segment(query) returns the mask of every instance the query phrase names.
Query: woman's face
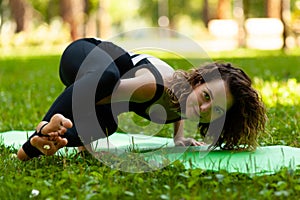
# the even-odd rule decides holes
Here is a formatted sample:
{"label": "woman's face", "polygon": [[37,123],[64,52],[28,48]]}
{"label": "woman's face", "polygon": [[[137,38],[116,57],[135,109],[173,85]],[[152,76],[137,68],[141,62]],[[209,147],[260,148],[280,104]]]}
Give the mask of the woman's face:
{"label": "woman's face", "polygon": [[229,108],[233,105],[233,98],[226,84],[223,80],[219,79],[206,83],[204,83],[194,88],[193,92],[187,97],[186,110],[185,114],[188,119],[199,121],[201,123],[208,123],[224,115]]}

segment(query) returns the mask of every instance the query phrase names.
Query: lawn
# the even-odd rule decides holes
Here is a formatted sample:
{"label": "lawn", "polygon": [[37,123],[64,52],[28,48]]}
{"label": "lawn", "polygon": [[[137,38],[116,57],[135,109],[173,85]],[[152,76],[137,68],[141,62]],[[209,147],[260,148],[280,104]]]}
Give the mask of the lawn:
{"label": "lawn", "polygon": [[[291,199],[300,199],[300,171],[284,168],[277,173],[272,175],[255,176],[238,173],[229,173],[225,171],[214,172],[203,169],[192,169],[186,170],[181,163],[176,162],[161,170],[144,173],[128,173],[112,169],[91,157],[65,157],[59,156],[35,159],[25,163],[18,161],[15,157],[16,149],[0,146],[0,199],[142,199]],[[261,94],[266,105],[269,119],[267,126],[267,133],[258,140],[261,145],[286,145],[300,148],[300,64],[299,51],[284,52],[280,51],[261,51],[237,50],[232,52],[214,53],[209,54],[213,60],[229,61],[245,70],[252,77],[254,86]],[[35,52],[27,55],[10,55],[0,58],[0,132],[12,130],[32,130],[47,110],[55,98],[64,88],[58,78],[59,54],[44,55]],[[171,57],[162,58],[176,68],[189,68],[185,60]],[[171,126],[166,126],[159,132],[159,136],[170,137]],[[137,132],[145,130],[131,130]],[[137,121],[142,120],[135,116]],[[121,116],[124,120],[127,116]]]}

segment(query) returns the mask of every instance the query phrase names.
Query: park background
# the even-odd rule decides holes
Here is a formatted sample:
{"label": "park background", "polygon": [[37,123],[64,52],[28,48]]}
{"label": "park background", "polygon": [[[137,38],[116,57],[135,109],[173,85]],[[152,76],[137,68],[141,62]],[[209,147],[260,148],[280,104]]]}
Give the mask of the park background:
{"label": "park background", "polygon": [[13,0],[1,0],[0,20],[1,40],[0,44],[3,49],[13,46],[34,45],[42,45],[47,46],[64,44],[82,37],[96,37],[107,39],[121,33],[147,27],[157,27],[168,28],[190,37],[208,50],[225,50],[244,47],[264,49],[293,48],[299,45],[300,19],[300,2],[296,0],[189,0],[145,0],[130,0],[124,1],[108,0]]}
{"label": "park background", "polygon": [[[130,0],[124,1],[108,0],[0,0],[0,132],[19,130],[25,131],[32,130],[47,110],[55,98],[64,88],[58,77],[59,56],[71,41],[84,37],[97,37],[105,39],[119,38],[124,48],[133,43],[140,42],[149,45],[164,41],[176,43],[184,56],[180,59],[173,55],[164,55],[154,51],[175,68],[187,69],[186,61],[197,60],[198,52],[183,52],[187,49],[176,34],[143,34],[145,29],[154,28],[168,29],[183,35],[202,47],[211,59],[229,61],[245,70],[252,78],[254,87],[259,91],[266,106],[269,119],[267,125],[267,134],[259,139],[260,146],[283,145],[300,148],[300,142],[300,82],[299,36],[300,30],[300,0],[294,0]],[[203,169],[194,169],[186,170],[178,161],[162,170],[145,173],[127,173],[115,170],[90,158],[58,157],[35,159],[26,163],[18,162],[15,157],[16,149],[0,145],[0,199],[101,199],[106,198],[121,199],[283,199],[300,197],[300,177],[299,168],[283,168],[276,174],[257,176],[252,174],[232,173],[222,170],[214,172]],[[158,135],[171,138],[172,127],[166,126]],[[145,129],[137,130],[136,125],[132,131],[143,133]],[[140,119],[134,119],[142,126],[145,122]],[[124,33],[132,32],[137,34],[120,36]],[[127,123],[125,115],[121,121]]]}

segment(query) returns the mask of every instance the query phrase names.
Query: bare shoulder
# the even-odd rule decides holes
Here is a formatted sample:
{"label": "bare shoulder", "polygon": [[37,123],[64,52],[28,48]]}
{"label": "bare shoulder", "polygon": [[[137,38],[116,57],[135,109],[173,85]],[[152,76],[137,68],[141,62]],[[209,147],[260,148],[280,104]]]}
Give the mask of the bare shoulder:
{"label": "bare shoulder", "polygon": [[[163,61],[159,59],[154,57],[149,57],[151,58],[147,58],[160,73],[160,74],[164,80],[165,80],[172,76],[174,72],[174,70],[170,65]],[[153,74],[147,69],[141,68],[143,69],[138,70],[135,75],[137,76],[135,77],[142,76],[153,76]]]}
{"label": "bare shoulder", "polygon": [[[156,92],[157,86],[156,79],[153,74],[149,69],[145,68],[141,68],[135,72],[135,77],[130,78],[126,79],[121,79],[119,85],[114,91],[112,96],[98,103],[103,104],[107,102],[129,101],[140,102],[145,102],[151,100],[154,96]],[[157,58],[152,57],[148,59],[159,72],[164,80],[164,84],[167,84],[166,80],[173,76],[175,70],[169,65],[163,61]]]}
{"label": "bare shoulder", "polygon": [[[135,90],[134,91],[131,99],[135,100],[137,102],[142,102],[150,100],[154,97],[157,87],[156,89],[157,85],[156,79],[154,76],[153,72],[146,68],[142,68],[136,71],[134,81],[132,81],[133,85],[135,86]],[[162,77],[165,86],[167,84],[166,80],[173,76],[174,72],[174,69],[169,65],[165,62],[159,59],[154,57],[149,57],[151,58],[147,58],[153,65],[158,71]]]}

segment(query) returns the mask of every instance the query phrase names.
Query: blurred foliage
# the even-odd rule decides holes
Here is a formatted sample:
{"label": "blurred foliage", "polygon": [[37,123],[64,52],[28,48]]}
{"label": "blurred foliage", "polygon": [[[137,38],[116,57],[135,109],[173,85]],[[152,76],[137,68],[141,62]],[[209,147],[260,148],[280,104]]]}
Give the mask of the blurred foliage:
{"label": "blurred foliage", "polygon": [[264,0],[254,0],[256,1],[250,0],[243,0],[245,16],[246,18],[250,18],[257,17],[255,18],[262,17],[266,17],[266,1]]}
{"label": "blurred foliage", "polygon": [[28,0],[32,6],[35,10],[42,18],[46,23],[50,23],[50,22],[54,17],[59,16],[59,0]]}
{"label": "blurred foliage", "polygon": [[262,97],[264,101],[268,107],[274,107],[277,105],[282,105],[286,106],[291,105],[289,106],[296,105],[300,105],[300,83],[296,81],[298,80],[296,78],[292,78],[287,80],[288,81],[264,81],[263,79],[255,78],[254,80],[254,84],[257,89],[262,92]]}
{"label": "blurred foliage", "polygon": [[97,11],[99,7],[99,0],[85,0],[86,2],[86,12],[88,15],[92,13]]}
{"label": "blurred foliage", "polygon": [[[60,4],[59,0],[28,0],[29,2],[35,10],[36,11],[38,12],[40,16],[42,16],[44,21],[48,23],[55,17],[59,16],[60,14]],[[99,7],[99,0],[84,0],[84,1],[86,5],[85,11],[88,15],[92,13],[97,11]]]}
{"label": "blurred foliage", "polygon": [[[150,20],[152,25],[157,25],[158,20],[160,16],[158,15],[162,14],[166,14],[169,18],[171,24],[173,24],[181,17],[187,15],[193,20],[199,21],[200,18],[201,20],[201,13],[203,5],[196,0],[171,0],[165,1],[157,0],[154,0],[150,1],[144,1],[140,4],[139,13],[142,17],[147,17],[148,20]],[[168,7],[167,9],[161,8],[161,7],[165,6],[163,2],[167,2],[168,3]],[[165,13],[159,13],[160,10],[165,10]]]}
{"label": "blurred foliage", "polygon": [[[109,9],[108,11],[112,20],[112,25],[120,25],[120,23],[125,23],[129,16],[133,15],[133,10],[137,10],[138,17],[147,21],[152,25],[157,26],[160,15],[166,15],[169,19],[170,25],[176,27],[182,18],[187,18],[193,22],[203,22],[204,1],[192,0],[149,0],[145,1],[141,0],[130,0],[126,1],[110,0],[109,3]],[[26,0],[34,9],[36,13],[45,23],[50,23],[53,18],[60,16],[60,0]],[[246,18],[251,17],[266,17],[266,0],[257,0],[253,1],[249,0],[240,0],[243,1]],[[81,0],[85,5],[85,12],[87,16],[98,11],[101,6],[101,0]],[[209,0],[208,11],[210,18],[214,18],[216,16],[218,0]],[[8,15],[10,14],[4,11],[3,7],[7,6],[7,1],[0,0],[1,10],[1,16],[3,19],[3,15]],[[290,0],[292,11],[299,12],[296,8],[297,2],[299,5],[299,0]],[[232,3],[232,8],[230,12],[233,12],[233,7],[235,4],[233,0],[228,0]]]}

